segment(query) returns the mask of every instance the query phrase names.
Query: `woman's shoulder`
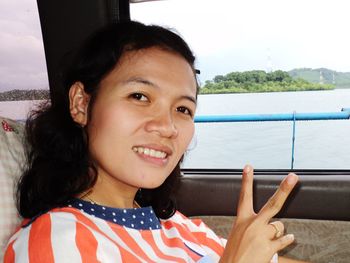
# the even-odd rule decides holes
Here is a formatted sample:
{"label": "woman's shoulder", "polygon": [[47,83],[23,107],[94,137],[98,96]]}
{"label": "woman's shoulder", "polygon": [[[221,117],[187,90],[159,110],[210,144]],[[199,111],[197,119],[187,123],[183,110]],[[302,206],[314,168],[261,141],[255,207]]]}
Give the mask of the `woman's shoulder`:
{"label": "woman's shoulder", "polygon": [[77,209],[69,207],[64,207],[60,208],[55,208],[30,219],[24,219],[19,226],[16,231],[14,235],[10,238],[9,243],[16,239],[21,239],[23,235],[28,237],[22,239],[28,241],[40,239],[41,240],[51,237],[51,233],[52,235],[54,230],[59,234],[63,234],[63,233],[71,230],[71,228],[75,228],[77,222],[87,220],[86,216],[82,212]]}
{"label": "woman's shoulder", "polygon": [[75,209],[74,209],[67,207],[63,207],[61,208],[55,208],[46,212],[40,214],[30,219],[23,219],[23,220],[18,228],[17,227],[16,233],[18,232],[33,231],[39,231],[41,232],[46,230],[44,229],[50,229],[52,228],[54,223],[61,221],[75,221],[77,220],[76,215],[80,212]]}
{"label": "woman's shoulder", "polygon": [[26,258],[36,259],[32,262],[55,262],[53,259],[53,255],[60,255],[64,257],[65,253],[71,253],[73,258],[79,254],[77,249],[78,245],[84,246],[91,243],[93,235],[88,229],[90,227],[86,224],[92,224],[92,221],[83,212],[78,209],[67,207],[55,208],[32,219],[25,219],[14,235],[9,240],[5,256],[5,262],[14,262],[13,258],[19,258],[28,259]]}

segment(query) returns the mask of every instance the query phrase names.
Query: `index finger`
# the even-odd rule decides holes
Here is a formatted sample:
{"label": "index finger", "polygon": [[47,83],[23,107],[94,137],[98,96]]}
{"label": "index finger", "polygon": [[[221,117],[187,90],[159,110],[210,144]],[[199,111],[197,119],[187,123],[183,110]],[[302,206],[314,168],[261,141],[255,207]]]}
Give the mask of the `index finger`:
{"label": "index finger", "polygon": [[242,184],[239,198],[237,212],[237,216],[240,218],[245,218],[249,217],[254,213],[253,206],[253,181],[254,171],[252,166],[248,165],[246,165],[243,170],[242,177]]}
{"label": "index finger", "polygon": [[293,189],[296,184],[298,180],[298,176],[294,173],[290,173],[281,183],[279,187],[272,197],[271,197],[263,207],[258,214],[258,217],[267,223],[273,217],[280,211],[287,198]]}

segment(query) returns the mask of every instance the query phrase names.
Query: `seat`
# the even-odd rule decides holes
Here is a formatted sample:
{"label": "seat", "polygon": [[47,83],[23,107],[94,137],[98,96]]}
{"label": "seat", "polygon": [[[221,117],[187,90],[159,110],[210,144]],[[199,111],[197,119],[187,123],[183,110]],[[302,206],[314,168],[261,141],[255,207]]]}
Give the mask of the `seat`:
{"label": "seat", "polygon": [[6,118],[0,117],[1,126],[0,127],[0,262],[3,262],[4,251],[9,238],[21,220],[17,212],[15,202],[15,185],[22,171],[24,162],[24,156],[23,137],[24,125],[23,123],[14,121]]}

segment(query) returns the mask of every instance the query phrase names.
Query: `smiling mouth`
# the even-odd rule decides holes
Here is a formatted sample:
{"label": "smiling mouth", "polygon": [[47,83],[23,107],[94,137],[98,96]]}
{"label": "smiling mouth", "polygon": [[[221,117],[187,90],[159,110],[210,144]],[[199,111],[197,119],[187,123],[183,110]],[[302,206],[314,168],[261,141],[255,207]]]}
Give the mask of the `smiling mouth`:
{"label": "smiling mouth", "polygon": [[167,153],[162,151],[156,150],[150,148],[142,147],[133,147],[132,150],[136,153],[142,154],[148,156],[155,158],[162,159],[166,159],[167,155]]}

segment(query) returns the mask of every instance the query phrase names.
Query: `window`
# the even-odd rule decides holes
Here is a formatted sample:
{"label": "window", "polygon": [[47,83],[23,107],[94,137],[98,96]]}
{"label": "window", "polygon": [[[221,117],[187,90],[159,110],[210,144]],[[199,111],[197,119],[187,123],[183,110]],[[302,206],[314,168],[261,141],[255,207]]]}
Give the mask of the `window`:
{"label": "window", "polygon": [[48,81],[46,68],[44,51],[37,8],[36,1],[2,0],[0,3],[0,97],[0,116],[7,117],[18,120],[25,120],[28,111],[36,101],[35,99],[48,98]]}
{"label": "window", "polygon": [[[200,79],[202,88],[211,83],[216,90],[230,88],[236,84],[221,81],[228,73],[235,72],[259,71],[268,74],[282,72],[290,76],[292,84],[279,84],[276,88],[285,88],[290,86],[331,88],[331,90],[275,92],[260,92],[269,90],[273,84],[249,83],[239,93],[200,95],[197,115],[237,114],[318,113],[329,112],[340,113],[342,108],[350,108],[350,54],[348,50],[350,38],[347,32],[350,18],[347,14],[347,1],[335,0],[310,1],[246,0],[231,1],[227,0],[208,1],[192,0],[167,0],[131,4],[131,18],[148,24],[157,24],[176,29],[191,46],[197,57],[197,67],[201,70]],[[292,148],[293,122],[247,122],[196,124],[196,134],[184,162],[184,168],[241,168],[247,163],[251,163],[257,168],[291,168]],[[324,120],[322,121],[297,121],[295,128],[294,168],[350,169],[350,135],[350,120]],[[236,90],[243,87],[237,84]]]}

